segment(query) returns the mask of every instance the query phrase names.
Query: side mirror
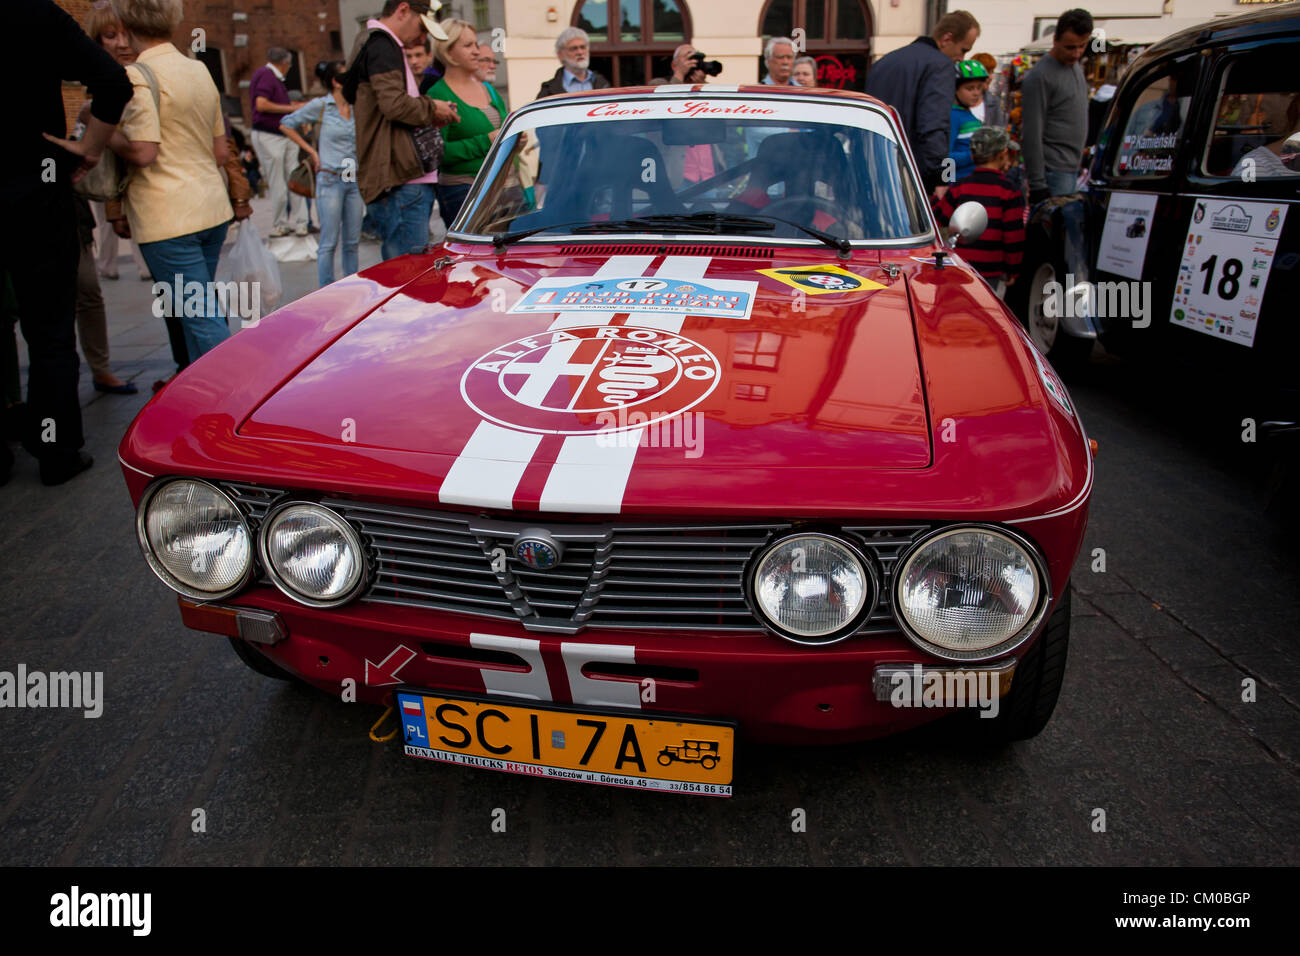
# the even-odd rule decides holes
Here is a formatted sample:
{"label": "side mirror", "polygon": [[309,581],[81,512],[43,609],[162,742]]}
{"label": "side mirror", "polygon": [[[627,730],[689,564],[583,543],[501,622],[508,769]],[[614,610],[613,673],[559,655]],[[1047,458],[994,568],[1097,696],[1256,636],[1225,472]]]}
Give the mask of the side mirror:
{"label": "side mirror", "polygon": [[949,230],[954,239],[959,238],[963,241],[968,242],[975,240],[985,231],[988,221],[987,212],[984,206],[977,202],[969,201],[964,203],[955,210],[949,220]]}

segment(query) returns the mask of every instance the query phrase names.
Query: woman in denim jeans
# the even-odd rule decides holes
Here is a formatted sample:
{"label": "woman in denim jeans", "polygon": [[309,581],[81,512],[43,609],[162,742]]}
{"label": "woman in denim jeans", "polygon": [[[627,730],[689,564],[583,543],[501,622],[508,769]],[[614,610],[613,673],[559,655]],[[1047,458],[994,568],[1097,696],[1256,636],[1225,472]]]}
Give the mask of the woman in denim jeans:
{"label": "woman in denim jeans", "polygon": [[[108,146],[134,167],[124,200],[129,228],[154,278],[155,308],[162,307],[162,315],[174,313],[173,301],[186,298],[181,321],[189,361],[194,361],[229,337],[229,326],[213,281],[228,226],[235,216],[221,172],[228,156],[227,140],[219,93],[204,65],[180,52],[170,41],[182,18],[181,0],[115,0],[114,6],[138,59],[127,70],[135,91]],[[156,103],[149,80],[151,76],[159,91]]]}
{"label": "woman in denim jeans", "polygon": [[[330,93],[312,100],[281,120],[281,130],[307,153],[317,171],[316,194],[321,228],[317,256],[319,285],[324,286],[334,281],[334,250],[341,245],[342,267],[344,276],[358,271],[358,252],[362,220],[365,209],[358,184],[355,130],[352,107],[342,95],[342,78],[346,65],[343,60],[319,63],[315,73]],[[319,124],[318,148],[313,148],[298,130],[309,122]]]}

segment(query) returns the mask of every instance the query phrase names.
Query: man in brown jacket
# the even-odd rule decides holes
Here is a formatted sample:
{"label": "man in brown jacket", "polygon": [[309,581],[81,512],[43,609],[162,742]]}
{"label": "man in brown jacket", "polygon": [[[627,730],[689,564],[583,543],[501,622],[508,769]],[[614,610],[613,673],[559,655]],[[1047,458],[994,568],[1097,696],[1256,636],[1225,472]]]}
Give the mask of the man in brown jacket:
{"label": "man in brown jacket", "polygon": [[416,148],[415,134],[423,128],[459,122],[454,103],[422,97],[404,56],[404,47],[418,42],[426,30],[439,40],[447,37],[432,17],[429,5],[415,0],[386,0],[379,18],[367,21],[367,29],[358,36],[344,83],[344,96],[355,105],[359,189],[382,238],[382,255],[386,259],[403,254],[421,252],[427,246],[437,169],[426,169]]}

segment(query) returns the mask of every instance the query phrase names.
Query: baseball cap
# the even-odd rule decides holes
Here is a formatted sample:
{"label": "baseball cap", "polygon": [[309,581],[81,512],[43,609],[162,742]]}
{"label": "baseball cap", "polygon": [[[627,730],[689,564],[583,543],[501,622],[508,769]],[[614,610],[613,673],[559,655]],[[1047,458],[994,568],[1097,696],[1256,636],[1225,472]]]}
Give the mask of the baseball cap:
{"label": "baseball cap", "polygon": [[993,157],[1005,149],[1019,147],[1012,140],[1007,130],[999,127],[984,125],[975,130],[971,136],[970,146],[973,157]]}
{"label": "baseball cap", "polygon": [[436,0],[432,4],[423,2],[419,0],[407,0],[409,7],[419,15],[426,30],[435,40],[448,40],[448,36],[432,14],[436,11],[441,9],[442,3]]}

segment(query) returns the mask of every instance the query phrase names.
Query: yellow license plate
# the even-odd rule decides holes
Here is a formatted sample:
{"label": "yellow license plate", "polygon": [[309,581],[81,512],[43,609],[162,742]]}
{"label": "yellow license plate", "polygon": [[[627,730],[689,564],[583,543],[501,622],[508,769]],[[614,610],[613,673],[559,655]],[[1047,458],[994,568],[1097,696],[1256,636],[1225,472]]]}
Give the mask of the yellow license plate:
{"label": "yellow license plate", "polygon": [[407,755],[493,770],[627,788],[728,797],[732,792],[735,733],[733,725],[634,716],[608,711],[579,712],[538,705],[525,706],[399,690],[396,695]]}

